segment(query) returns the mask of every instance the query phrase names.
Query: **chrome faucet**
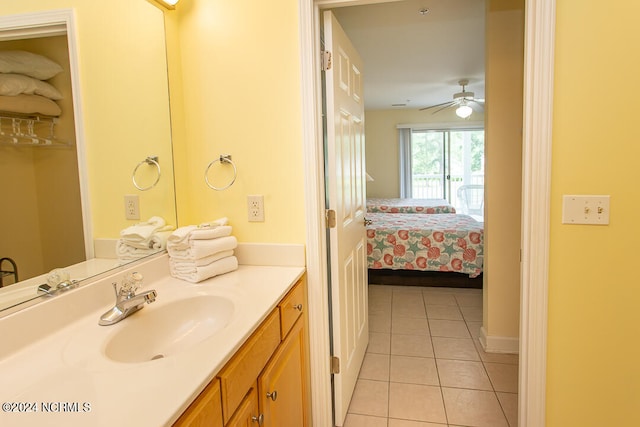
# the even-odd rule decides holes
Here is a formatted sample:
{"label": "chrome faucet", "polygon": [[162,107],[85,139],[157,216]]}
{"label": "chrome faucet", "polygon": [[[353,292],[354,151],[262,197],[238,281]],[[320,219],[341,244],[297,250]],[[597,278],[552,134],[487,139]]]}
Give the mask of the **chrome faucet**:
{"label": "chrome faucet", "polygon": [[142,285],[142,274],[135,272],[127,276],[123,281],[120,291],[116,282],[113,283],[114,290],[116,295],[116,302],[114,306],[100,317],[99,325],[105,326],[112,325],[122,320],[144,307],[144,303],[151,303],[155,301],[157,294],[156,290],[151,290],[138,294],[134,293]]}

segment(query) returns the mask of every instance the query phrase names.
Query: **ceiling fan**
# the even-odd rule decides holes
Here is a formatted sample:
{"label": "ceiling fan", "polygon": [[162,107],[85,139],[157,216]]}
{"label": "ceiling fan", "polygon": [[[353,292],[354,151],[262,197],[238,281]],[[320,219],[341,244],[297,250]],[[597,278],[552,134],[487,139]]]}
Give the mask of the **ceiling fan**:
{"label": "ceiling fan", "polygon": [[483,110],[484,106],[484,99],[480,99],[474,98],[474,92],[466,91],[466,86],[470,82],[466,79],[462,79],[457,83],[462,86],[462,91],[454,94],[452,99],[454,100],[443,103],[434,105],[420,109],[420,111],[441,107],[431,113],[434,114],[447,108],[456,107],[456,115],[465,119],[469,117],[472,113],[474,108],[477,109]]}

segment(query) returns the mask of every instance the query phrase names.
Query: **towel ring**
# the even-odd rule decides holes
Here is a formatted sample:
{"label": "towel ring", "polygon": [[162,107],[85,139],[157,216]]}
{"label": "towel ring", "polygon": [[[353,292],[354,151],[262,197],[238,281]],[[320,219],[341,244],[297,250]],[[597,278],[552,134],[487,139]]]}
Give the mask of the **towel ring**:
{"label": "towel ring", "polygon": [[[146,191],[156,186],[159,181],[161,174],[161,170],[160,166],[158,162],[158,156],[149,156],[144,160],[137,164],[133,171],[132,176],[132,180],[134,185],[137,189],[142,191]],[[154,183],[147,187],[141,187],[137,182],[135,176],[137,171],[139,167],[145,163],[149,165],[155,165],[157,171],[157,175],[156,179]]]}
{"label": "towel ring", "polygon": [[[231,159],[231,155],[227,154],[228,155],[220,155],[219,158],[215,159],[209,163],[205,171],[204,177],[207,185],[211,189],[219,191],[224,190],[230,187],[235,181],[237,177],[237,170],[236,166]],[[231,164],[234,172],[233,177],[230,182],[226,185],[222,187],[218,187],[214,186],[209,182],[208,177],[209,170],[215,162],[220,162],[221,164],[226,163]]]}

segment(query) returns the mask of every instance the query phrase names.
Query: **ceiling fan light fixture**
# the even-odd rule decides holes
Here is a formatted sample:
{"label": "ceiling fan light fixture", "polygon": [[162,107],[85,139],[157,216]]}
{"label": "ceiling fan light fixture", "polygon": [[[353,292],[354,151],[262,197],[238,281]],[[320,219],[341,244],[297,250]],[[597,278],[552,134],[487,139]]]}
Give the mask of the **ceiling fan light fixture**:
{"label": "ceiling fan light fixture", "polygon": [[457,116],[464,119],[468,118],[472,113],[473,112],[472,108],[467,105],[466,104],[461,104],[455,111]]}

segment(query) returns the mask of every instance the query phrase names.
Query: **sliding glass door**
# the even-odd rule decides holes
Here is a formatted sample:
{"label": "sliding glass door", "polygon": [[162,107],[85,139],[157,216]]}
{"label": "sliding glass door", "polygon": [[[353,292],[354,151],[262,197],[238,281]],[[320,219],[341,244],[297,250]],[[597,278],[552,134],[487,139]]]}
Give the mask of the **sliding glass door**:
{"label": "sliding glass door", "polygon": [[460,130],[413,130],[411,137],[411,160],[412,198],[436,198],[445,199],[455,206],[458,212],[470,214],[476,216],[482,216],[484,196],[484,130],[480,129]]}

